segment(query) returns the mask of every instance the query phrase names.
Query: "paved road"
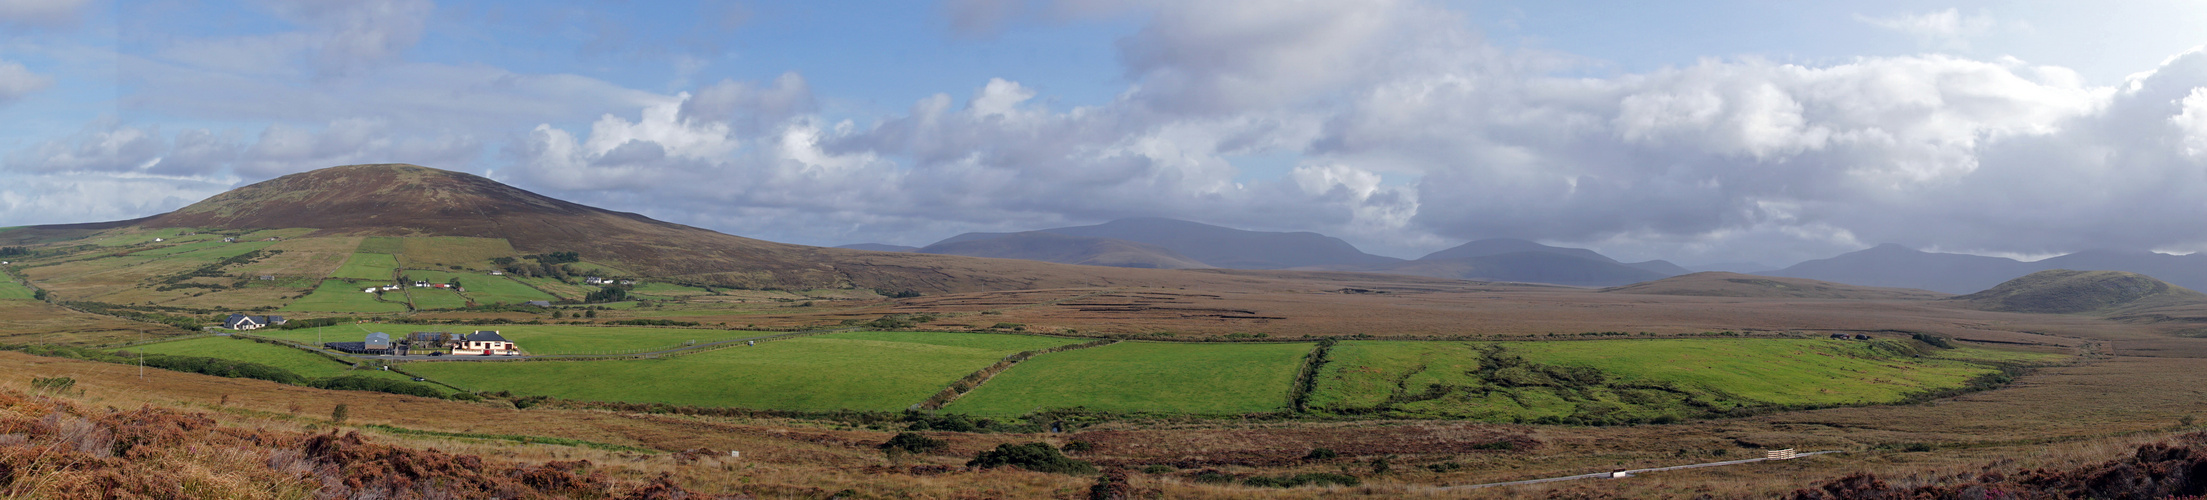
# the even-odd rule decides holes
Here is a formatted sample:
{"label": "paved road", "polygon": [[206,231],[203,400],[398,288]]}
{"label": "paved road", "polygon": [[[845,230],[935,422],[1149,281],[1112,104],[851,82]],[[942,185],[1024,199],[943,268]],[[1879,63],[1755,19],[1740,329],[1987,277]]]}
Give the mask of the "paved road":
{"label": "paved road", "polygon": [[[856,330],[860,328],[840,328],[783,333],[708,342],[655,351],[619,354],[576,354],[499,356],[407,355],[403,356],[343,353],[321,349],[310,349],[323,353],[363,360],[418,361],[504,361],[528,359],[566,359],[611,357],[656,356],[740,342],[765,341],[795,336],[831,333]],[[295,347],[309,345],[304,343],[295,343]]]}
{"label": "paved road", "polygon": [[[1436,490],[1460,490],[1492,487],[1513,486],[1583,479],[1611,478],[1612,472],[1595,473],[1571,476],[1482,484],[1437,487]],[[1626,470],[1628,476],[1652,472],[1735,465],[1773,460],[1769,458],[1754,458],[1747,459],[1652,468]],[[1835,450],[1797,454],[1801,457],[1843,452]]]}

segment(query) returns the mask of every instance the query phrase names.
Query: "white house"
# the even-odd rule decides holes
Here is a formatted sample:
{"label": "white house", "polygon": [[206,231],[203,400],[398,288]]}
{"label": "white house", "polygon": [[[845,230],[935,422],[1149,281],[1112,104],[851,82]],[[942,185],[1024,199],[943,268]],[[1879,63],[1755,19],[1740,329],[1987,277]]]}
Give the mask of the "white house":
{"label": "white house", "polygon": [[508,356],[520,354],[515,344],[511,341],[501,336],[498,331],[477,331],[454,342],[452,355],[501,356]]}
{"label": "white house", "polygon": [[489,275],[498,276],[502,276],[504,271],[498,270],[494,270],[489,272]]}
{"label": "white house", "polygon": [[165,238],[157,237],[152,240],[154,242],[162,242],[166,241]]}
{"label": "white house", "polygon": [[381,287],[370,287],[363,290],[364,293],[375,293],[381,291]]}

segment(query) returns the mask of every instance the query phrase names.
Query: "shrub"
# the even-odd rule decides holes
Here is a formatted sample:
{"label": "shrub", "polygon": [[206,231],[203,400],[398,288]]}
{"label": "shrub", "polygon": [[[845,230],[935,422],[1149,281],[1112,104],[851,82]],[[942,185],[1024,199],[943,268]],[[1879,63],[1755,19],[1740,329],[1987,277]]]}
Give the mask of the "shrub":
{"label": "shrub", "polygon": [[324,389],[368,391],[436,398],[442,397],[438,391],[428,385],[355,375],[347,375],[313,380],[307,386]]}
{"label": "shrub", "polygon": [[1086,474],[1095,472],[1095,468],[1087,462],[1066,457],[1060,450],[1046,443],[1038,442],[1021,444],[1002,444],[993,450],[981,452],[965,465],[969,467],[990,468],[1011,466],[1038,472],[1069,474]]}
{"label": "shrub", "polygon": [[1256,487],[1290,488],[1308,485],[1325,486],[1329,485],[1352,486],[1357,486],[1361,484],[1361,480],[1357,477],[1344,474],[1332,473],[1306,473],[1289,476],[1274,477],[1260,476],[1251,477],[1243,480],[1243,484]]}
{"label": "shrub", "polygon": [[1153,464],[1143,467],[1142,472],[1155,475],[1167,474],[1177,471],[1174,467],[1162,464]]}
{"label": "shrub", "polygon": [[1339,454],[1335,451],[1328,448],[1313,448],[1309,453],[1302,458],[1308,460],[1326,460],[1338,458]]}
{"label": "shrub", "polygon": [[455,392],[446,397],[449,399],[460,401],[483,401],[484,398],[473,393],[467,392]]}
{"label": "shrub", "polygon": [[38,390],[57,393],[70,390],[76,382],[73,378],[65,376],[59,376],[55,377],[34,377],[32,380],[32,386]]}
{"label": "shrub", "polygon": [[915,433],[906,432],[897,434],[878,447],[883,450],[890,452],[901,452],[913,454],[926,454],[940,451],[947,448],[947,442]]}
{"label": "shrub", "polygon": [[1076,440],[1068,443],[1061,447],[1061,450],[1067,453],[1079,453],[1092,451],[1094,447],[1092,443]]}
{"label": "shrub", "polygon": [[331,415],[331,420],[334,422],[344,422],[349,416],[349,405],[340,403],[333,407]]}

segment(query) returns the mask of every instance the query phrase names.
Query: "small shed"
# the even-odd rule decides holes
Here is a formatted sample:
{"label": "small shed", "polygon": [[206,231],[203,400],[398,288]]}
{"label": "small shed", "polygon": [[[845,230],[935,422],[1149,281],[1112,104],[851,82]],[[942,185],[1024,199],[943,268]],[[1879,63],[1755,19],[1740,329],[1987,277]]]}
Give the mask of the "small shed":
{"label": "small shed", "polygon": [[552,304],[548,301],[536,300],[531,301],[527,301],[526,305],[538,307],[550,307]]}

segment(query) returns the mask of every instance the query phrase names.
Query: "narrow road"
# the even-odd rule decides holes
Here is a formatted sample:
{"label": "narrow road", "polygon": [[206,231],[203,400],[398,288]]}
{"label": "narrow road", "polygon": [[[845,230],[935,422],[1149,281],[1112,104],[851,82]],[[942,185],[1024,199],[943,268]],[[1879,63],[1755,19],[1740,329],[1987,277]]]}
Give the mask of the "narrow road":
{"label": "narrow road", "polygon": [[[1612,472],[1602,472],[1589,474],[1505,482],[1439,487],[1433,488],[1442,491],[1525,485],[1552,482],[1585,479],[1612,478]],[[1630,470],[1625,471],[1628,477],[1644,473],[1710,467],[1735,465],[1782,459],[1762,458],[1747,459]],[[1833,453],[1842,453],[1843,451],[1832,450],[1804,453],[1799,453],[1796,458]]]}

